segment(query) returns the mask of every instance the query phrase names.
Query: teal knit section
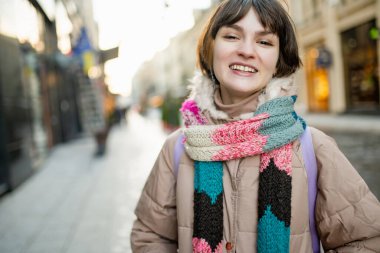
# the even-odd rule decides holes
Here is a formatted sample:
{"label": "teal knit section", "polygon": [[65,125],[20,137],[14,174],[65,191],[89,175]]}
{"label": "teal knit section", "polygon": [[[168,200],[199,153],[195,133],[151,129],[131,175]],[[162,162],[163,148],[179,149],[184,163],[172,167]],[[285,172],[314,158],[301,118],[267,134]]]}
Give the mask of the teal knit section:
{"label": "teal knit section", "polygon": [[260,106],[255,113],[255,115],[261,114],[264,113],[269,113],[271,117],[276,116],[287,114],[291,114],[294,110],[293,106],[294,104],[294,100],[292,97],[286,96],[288,97],[282,97],[276,98],[265,103]]}
{"label": "teal knit section", "polygon": [[205,162],[195,161],[194,164],[195,169],[194,182],[194,189],[199,193],[205,192],[209,196],[211,200],[211,204],[215,204],[217,199],[218,195],[222,193],[223,189],[223,162]]}
{"label": "teal knit section", "polygon": [[259,107],[255,114],[256,115],[263,113],[267,113],[271,116],[265,120],[259,130],[260,134],[268,136],[267,142],[263,149],[264,152],[266,152],[282,146],[295,140],[303,133],[305,126],[304,121],[295,113],[294,108],[294,104],[297,96],[292,96],[290,97],[282,97],[271,100],[265,103]]}
{"label": "teal knit section", "polygon": [[263,148],[264,152],[270,151],[272,150],[280,147],[287,143],[289,143],[299,138],[300,135],[304,132],[304,128],[302,123],[301,121],[297,121],[297,123],[290,127],[286,129],[283,129],[277,132],[275,132],[269,135],[266,145]]}
{"label": "teal knit section", "polygon": [[276,216],[271,212],[271,206],[269,205],[266,210],[264,214],[259,221],[258,228],[258,232],[257,245],[259,253],[289,253],[289,247],[290,227],[285,227],[285,222],[278,220]]}

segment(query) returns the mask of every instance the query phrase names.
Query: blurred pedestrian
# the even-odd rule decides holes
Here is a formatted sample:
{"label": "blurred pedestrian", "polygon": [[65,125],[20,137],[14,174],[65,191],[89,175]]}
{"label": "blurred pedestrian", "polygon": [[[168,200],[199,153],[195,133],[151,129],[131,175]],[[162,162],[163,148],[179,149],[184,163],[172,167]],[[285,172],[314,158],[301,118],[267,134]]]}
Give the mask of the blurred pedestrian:
{"label": "blurred pedestrian", "polygon": [[[178,142],[181,138],[181,131],[177,131],[168,137],[147,181],[135,211],[137,218],[133,226],[131,240],[133,252],[232,252],[246,253],[259,252],[319,252],[319,239],[326,252],[380,252],[380,204],[363,180],[338,148],[334,140],[315,128],[309,127],[294,111],[296,92],[293,75],[301,65],[293,23],[279,1],[257,0],[228,0],[221,3],[211,17],[198,43],[198,65],[202,73],[194,78],[190,98],[185,101],[181,109],[185,126],[183,130],[185,151],[181,156],[178,168],[175,162]],[[312,180],[306,158],[302,151],[308,145],[301,140],[310,132],[313,143],[310,147],[315,153],[312,158],[317,161],[316,178]],[[315,183],[316,203],[312,194]]]}
{"label": "blurred pedestrian", "polygon": [[94,113],[92,120],[93,123],[97,123],[96,131],[94,131],[94,135],[96,143],[95,157],[102,157],[106,154],[108,137],[111,130],[117,119],[115,113],[115,99],[114,95],[110,93],[107,89],[102,89],[102,103],[98,103],[93,107],[98,107],[104,110],[101,112]]}

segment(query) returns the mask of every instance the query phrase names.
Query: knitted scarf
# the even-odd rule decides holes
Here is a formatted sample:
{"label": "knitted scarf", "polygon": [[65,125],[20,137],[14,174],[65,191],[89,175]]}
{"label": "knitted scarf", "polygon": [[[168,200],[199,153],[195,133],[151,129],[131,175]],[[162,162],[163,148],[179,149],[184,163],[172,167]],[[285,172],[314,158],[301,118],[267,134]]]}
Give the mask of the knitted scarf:
{"label": "knitted scarf", "polygon": [[183,104],[181,110],[186,127],[184,131],[185,137],[185,149],[187,153],[194,161],[194,204],[193,253],[205,253],[222,252],[223,242],[223,161],[242,158],[250,156],[261,155],[260,160],[259,188],[258,193],[258,224],[257,251],[261,253],[266,252],[289,252],[290,225],[291,221],[292,142],[300,137],[305,128],[305,122],[294,112],[294,103],[297,96],[278,97],[262,104],[251,118],[218,125],[208,124],[206,117],[193,99],[186,100]]}

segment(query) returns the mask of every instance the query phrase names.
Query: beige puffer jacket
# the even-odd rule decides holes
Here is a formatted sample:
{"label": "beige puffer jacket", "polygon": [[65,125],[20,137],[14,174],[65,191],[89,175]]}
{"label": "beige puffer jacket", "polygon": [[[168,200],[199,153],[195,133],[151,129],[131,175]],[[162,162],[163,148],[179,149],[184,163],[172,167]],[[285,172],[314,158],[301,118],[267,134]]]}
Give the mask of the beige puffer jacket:
{"label": "beige puffer jacket", "polygon": [[[316,222],[322,245],[326,252],[380,252],[380,205],[376,197],[372,194],[363,180],[338,148],[335,141],[317,129],[311,128],[312,138],[318,166],[318,191],[316,207]],[[181,158],[177,178],[174,174],[174,146],[181,131],[177,131],[168,137],[161,151],[146,183],[135,211],[137,218],[132,228],[131,239],[133,253],[169,253],[173,252],[192,253],[193,195],[193,161],[184,153]],[[223,252],[251,253],[256,251],[257,223],[257,198],[260,156],[255,156],[225,162],[223,178],[224,194],[224,243],[231,242],[233,247],[231,251],[227,251],[225,246]],[[292,202],[290,252],[301,253],[311,253],[312,249],[309,228],[309,220],[307,178],[299,141],[295,141],[293,145]]]}

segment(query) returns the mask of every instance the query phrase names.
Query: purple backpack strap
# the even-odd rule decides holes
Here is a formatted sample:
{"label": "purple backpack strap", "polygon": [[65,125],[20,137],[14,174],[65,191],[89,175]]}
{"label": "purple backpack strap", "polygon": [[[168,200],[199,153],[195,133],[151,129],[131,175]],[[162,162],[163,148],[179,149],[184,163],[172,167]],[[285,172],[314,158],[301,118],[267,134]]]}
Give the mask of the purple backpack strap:
{"label": "purple backpack strap", "polygon": [[313,252],[318,253],[320,252],[320,243],[315,223],[315,208],[317,193],[317,169],[316,156],[315,156],[311,133],[309,127],[306,128],[300,139],[302,152],[306,170],[308,182],[308,194],[309,216],[309,223],[311,235]]}
{"label": "purple backpack strap", "polygon": [[179,164],[182,153],[183,155],[184,150],[184,146],[183,142],[184,136],[183,134],[180,134],[177,139],[175,144],[174,155],[174,174],[176,179],[178,175]]}

